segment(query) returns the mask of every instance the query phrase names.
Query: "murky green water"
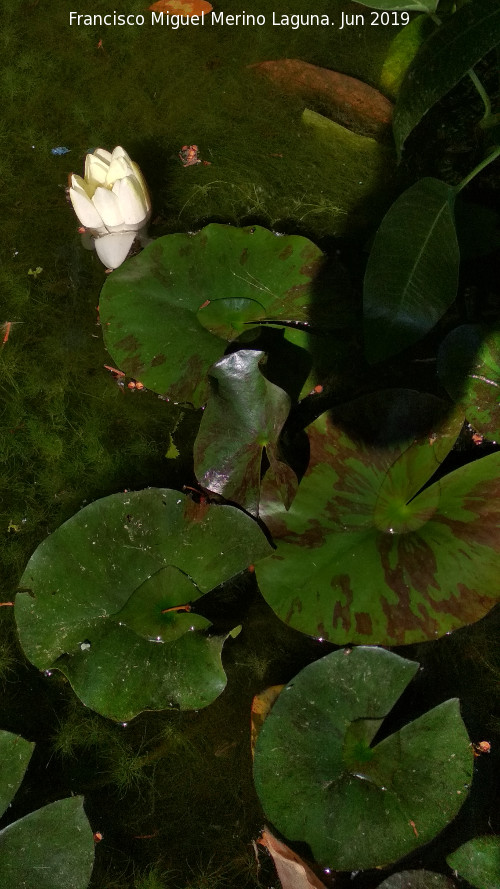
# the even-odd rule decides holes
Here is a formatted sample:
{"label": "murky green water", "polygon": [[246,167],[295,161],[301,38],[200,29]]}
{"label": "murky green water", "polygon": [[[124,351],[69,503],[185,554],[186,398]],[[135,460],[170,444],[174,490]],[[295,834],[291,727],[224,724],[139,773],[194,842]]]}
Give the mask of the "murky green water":
{"label": "murky green water", "polygon": [[[84,251],[65,192],[69,172],[82,172],[86,151],[121,144],[141,166],[153,196],[152,235],[197,229],[207,222],[258,223],[328,243],[332,233],[362,236],[376,207],[363,211],[348,230],[342,230],[335,199],[342,177],[331,154],[299,121],[305,104],[258,79],[247,66],[267,59],[292,57],[348,73],[376,86],[387,46],[394,33],[390,28],[333,29],[272,27],[198,28],[69,26],[70,3],[2,1],[1,56],[0,190],[1,212],[0,324],[12,321],[8,342],[0,350],[0,600],[9,602],[27,560],[40,541],[87,502],[129,487],[194,485],[190,454],[200,415],[163,402],[153,394],[124,391],[102,367],[111,361],[104,349],[96,309],[104,272],[95,254]],[[249,745],[249,715],[252,696],[267,685],[283,682],[324,649],[283,627],[263,603],[251,579],[223,593],[220,608],[229,623],[244,620],[243,633],[225,648],[224,661],[229,680],[226,692],[204,712],[144,715],[122,728],[84,710],[61,677],[42,677],[26,663],[16,645],[11,607],[0,608],[1,727],[37,741],[35,757],[9,819],[70,793],[83,793],[92,829],[102,832],[92,884],[95,889],[277,885],[271,866],[262,859],[259,872],[252,845],[264,821],[252,784]],[[410,718],[449,696],[459,695],[468,730],[475,740],[500,738],[498,615],[442,641],[401,652],[425,665],[403,717]],[[415,855],[409,864],[442,868],[444,855],[473,834],[497,831],[495,753],[478,761],[473,793],[460,816],[428,850]],[[196,143],[207,165],[184,168],[177,155],[182,146]],[[313,12],[359,11],[359,6],[317,0]],[[362,874],[344,885],[377,886],[379,874]],[[176,428],[177,459],[166,459],[170,433]],[[96,1],[82,12],[112,13],[111,4]],[[132,0],[117,11],[144,13],[147,4]],[[282,10],[289,14],[306,12],[299,0],[290,0]],[[157,868],[158,883],[139,882],[149,868]],[[242,12],[237,0],[224,0],[224,12]],[[263,2],[247,12],[272,15]],[[57,145],[71,149],[63,157],[50,154]]]}

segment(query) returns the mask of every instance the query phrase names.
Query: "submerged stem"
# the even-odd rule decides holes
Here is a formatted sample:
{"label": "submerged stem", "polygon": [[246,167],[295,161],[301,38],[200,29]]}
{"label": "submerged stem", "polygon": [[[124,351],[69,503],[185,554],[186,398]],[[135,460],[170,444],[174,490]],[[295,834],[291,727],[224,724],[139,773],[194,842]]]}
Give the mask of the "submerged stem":
{"label": "submerged stem", "polygon": [[500,146],[495,146],[492,152],[469,173],[455,188],[455,193],[457,194],[480,172],[500,155]]}

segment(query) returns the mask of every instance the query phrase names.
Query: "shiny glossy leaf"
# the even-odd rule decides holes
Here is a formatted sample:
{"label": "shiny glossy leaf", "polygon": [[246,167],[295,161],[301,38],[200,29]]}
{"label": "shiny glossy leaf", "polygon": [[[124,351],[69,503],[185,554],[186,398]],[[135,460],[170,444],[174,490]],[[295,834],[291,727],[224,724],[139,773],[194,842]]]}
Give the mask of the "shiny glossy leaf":
{"label": "shiny glossy leaf", "polygon": [[339,650],[305,667],[281,692],[262,728],[256,743],[254,765],[255,786],[266,815],[288,840],[308,843],[316,860],[324,866],[341,871],[366,869],[389,863],[428,842],[450,822],[465,801],[473,769],[473,755],[456,698],[446,701],[378,743],[372,744],[379,727],[418,669],[418,664],[381,649],[360,647],[348,653]]}
{"label": "shiny glossy leaf", "polygon": [[365,351],[370,362],[375,362],[394,355],[423,337],[437,322],[455,299],[457,290],[460,258],[453,214],[454,190],[440,181],[429,177],[419,181],[401,195],[390,208],[377,231],[366,269],[364,284],[364,321]]}
{"label": "shiny glossy leaf", "polygon": [[450,332],[442,344],[438,357],[438,371],[441,381],[450,395],[461,407],[472,426],[492,440],[500,440],[500,331],[484,328],[479,325],[468,324],[461,326]]}
{"label": "shiny glossy leaf", "polygon": [[94,858],[94,844],[92,831],[83,809],[83,797],[78,796],[54,802],[22,818],[0,831],[0,885],[9,889],[86,889],[90,879]]}
{"label": "shiny glossy leaf", "polygon": [[432,34],[422,47],[407,71],[399,93],[394,113],[393,125],[396,147],[400,154],[408,136],[428,110],[457,84],[477,62],[500,42],[500,7],[497,0],[476,0],[465,4]]}
{"label": "shiny glossy leaf", "polygon": [[1,730],[0,735],[0,762],[3,766],[0,772],[0,817],[10,804],[22,781],[30,760],[35,745],[20,736]]}
{"label": "shiny glossy leaf", "polygon": [[360,399],[319,418],[309,429],[312,460],[289,511],[271,517],[268,523],[277,545],[275,553],[256,564],[256,576],[265,599],[281,619],[302,632],[340,644],[359,642],[393,645],[410,643],[434,638],[482,617],[499,600],[498,579],[500,571],[500,454],[493,454],[465,466],[425,488],[453,445],[463,423],[460,414],[431,427],[424,437],[396,444],[386,444],[360,437],[359,423],[376,415],[382,431],[387,422],[386,435],[404,424],[411,404],[417,414],[426,400],[414,392],[394,403],[400,408],[388,414],[384,402],[387,392],[374,397]]}
{"label": "shiny glossy leaf", "polygon": [[483,836],[472,839],[447,857],[446,861],[450,867],[477,889],[498,889],[500,872],[500,836]]}
{"label": "shiny glossy leaf", "polygon": [[[211,393],[194,447],[195,470],[198,481],[203,487],[239,504],[254,514],[258,513],[262,458],[264,450],[273,464],[281,462],[276,457],[279,435],[290,410],[290,398],[282,389],[267,380],[260,369],[265,357],[261,351],[241,350],[222,359],[211,368],[209,375]],[[284,498],[289,502],[292,497]],[[284,474],[286,467],[282,464]]]}
{"label": "shiny glossy leaf", "polygon": [[105,344],[111,354],[114,364],[152,390],[177,402],[189,402],[196,406],[202,405],[208,397],[208,370],[224,353],[228,343],[265,318],[307,321],[312,294],[312,284],[321,264],[322,253],[310,240],[297,236],[279,236],[259,226],[243,228],[212,224],[195,234],[174,234],[157,239],[138,255],[128,260],[109,276],[101,292],[100,315]]}
{"label": "shiny glossy leaf", "polygon": [[221,650],[226,636],[207,636],[207,619],[191,613],[192,604],[208,591],[238,573],[270,549],[259,527],[246,515],[233,507],[198,505],[179,492],[162,489],[111,495],[84,508],[41,544],[31,558],[21,580],[22,593],[17,595],[15,612],[21,643],[28,658],[41,670],[58,668],[67,676],[83,703],[104,715],[125,722],[143,710],[173,707],[192,709],[208,705],[224,689],[226,678],[221,662]]}

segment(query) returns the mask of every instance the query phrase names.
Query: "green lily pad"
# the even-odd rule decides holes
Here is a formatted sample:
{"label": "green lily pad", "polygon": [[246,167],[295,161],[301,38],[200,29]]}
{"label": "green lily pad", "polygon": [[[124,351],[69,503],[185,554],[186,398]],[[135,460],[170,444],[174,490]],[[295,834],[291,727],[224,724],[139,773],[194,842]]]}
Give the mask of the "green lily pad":
{"label": "green lily pad", "polygon": [[370,362],[376,362],[396,354],[423,337],[438,321],[456,298],[460,257],[453,215],[455,190],[439,180],[430,177],[420,180],[401,195],[390,208],[377,231],[366,269],[364,284],[364,326],[366,355]]}
{"label": "green lily pad", "polygon": [[115,365],[154,391],[177,402],[189,402],[198,407],[206,401],[209,391],[207,376],[210,367],[223,356],[228,344],[264,319],[307,321],[313,282],[322,263],[322,253],[310,240],[297,236],[279,236],[259,226],[244,228],[212,224],[195,234],[175,234],[159,238],[138,255],[128,260],[108,278],[101,292],[100,315],[105,344]]}
{"label": "green lily pad", "polygon": [[[497,602],[500,567],[500,472],[500,454],[494,454],[466,465],[425,488],[456,440],[463,422],[460,414],[429,428],[425,435],[390,444],[391,430],[403,428],[412,413],[416,417],[433,403],[428,398],[403,390],[362,398],[322,416],[309,428],[311,462],[289,511],[271,515],[268,524],[277,545],[273,554],[256,564],[256,576],[264,598],[281,619],[297,630],[339,644],[358,642],[397,645],[433,639],[482,617]],[[385,434],[386,441],[366,440],[372,420]],[[360,424],[366,426],[361,436]]]}
{"label": "green lily pad", "polygon": [[428,110],[457,84],[477,62],[500,42],[500,9],[497,0],[474,0],[474,2],[465,4],[429,37],[409,67],[400,89],[394,112],[393,127],[396,145],[399,155],[408,136]]}
{"label": "green lily pad", "polygon": [[0,775],[0,817],[7,810],[22,781],[30,760],[35,745],[20,736],[1,730],[0,735],[0,762],[8,764],[8,771],[4,768]]}
{"label": "green lily pad", "polygon": [[498,889],[500,870],[500,836],[484,836],[474,838],[449,855],[446,860],[449,866],[472,885],[478,889]]}
{"label": "green lily pad", "polygon": [[[241,350],[221,359],[211,370],[209,376],[212,392],[205,410],[194,448],[195,471],[198,481],[203,487],[239,504],[254,514],[258,513],[262,457],[265,450],[272,466],[280,462],[277,456],[277,445],[280,433],[290,409],[290,399],[286,392],[266,379],[259,368],[266,356],[261,351]],[[285,497],[286,502],[290,503],[291,497]]]}
{"label": "green lily pad", "polygon": [[258,736],[254,762],[255,786],[266,815],[288,840],[308,842],[317,862],[334,870],[359,870],[387,864],[428,842],[450,822],[465,801],[473,769],[473,755],[456,699],[446,701],[378,743],[372,743],[383,721],[418,669],[418,664],[381,649],[360,647],[348,653],[339,650],[307,666],[281,692]]}
{"label": "green lily pad", "polygon": [[83,797],[78,796],[54,802],[18,820],[0,831],[0,885],[12,889],[86,889],[90,880],[94,859],[94,844],[92,831],[83,809]]}
{"label": "green lily pad", "polygon": [[392,875],[378,885],[378,889],[454,889],[455,885],[453,881],[441,874],[432,872],[425,870],[412,870],[410,871],[403,871]]}
{"label": "green lily pad", "polygon": [[198,505],[180,493],[162,488],[107,496],[80,511],[40,545],[31,558],[20,582],[25,592],[16,596],[15,612],[21,644],[28,658],[41,670],[59,669],[67,676],[80,699],[91,708],[115,720],[127,721],[143,710],[176,707],[187,709],[205,707],[221,693],[227,680],[221,663],[221,649],[227,636],[207,635],[208,621],[190,611],[193,601],[238,573],[271,549],[255,522],[235,507]]}
{"label": "green lily pad", "polygon": [[494,440],[500,439],[500,330],[488,330],[478,325],[468,324],[461,326],[450,332],[442,344],[438,357],[438,371],[441,381],[452,398],[462,407],[469,422],[479,431]]}

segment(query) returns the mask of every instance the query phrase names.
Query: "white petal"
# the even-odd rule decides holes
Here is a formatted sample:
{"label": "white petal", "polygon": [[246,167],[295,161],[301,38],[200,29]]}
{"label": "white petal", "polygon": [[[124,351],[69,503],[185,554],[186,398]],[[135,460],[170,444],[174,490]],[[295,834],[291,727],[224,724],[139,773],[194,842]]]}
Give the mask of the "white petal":
{"label": "white petal", "polygon": [[129,176],[119,180],[113,185],[113,192],[118,199],[124,222],[128,225],[136,227],[137,229],[142,228],[146,221],[148,214],[148,208],[142,187],[135,176]]}
{"label": "white petal", "polygon": [[131,160],[131,165],[133,172],[142,188],[144,195],[145,203],[149,212],[151,209],[151,202],[147,185],[146,181],[138,164]]}
{"label": "white petal", "polygon": [[127,152],[120,146],[116,146],[113,151],[111,158],[111,160],[122,157],[130,164],[131,163],[130,158]]}
{"label": "white petal", "polygon": [[71,187],[77,189],[81,189],[86,192],[90,199],[89,189],[87,188],[87,184],[83,178],[77,174],[72,174],[71,179]]}
{"label": "white petal", "polygon": [[69,190],[69,195],[75,212],[81,224],[87,228],[98,230],[103,228],[103,220],[97,209],[89,197],[85,189],[79,185],[77,178],[80,177],[72,176],[72,186]]}
{"label": "white petal", "polygon": [[123,157],[113,158],[110,164],[107,174],[106,180],[106,184],[110,189],[116,181],[133,174],[130,162]]}
{"label": "white petal", "polygon": [[85,179],[94,189],[99,185],[104,185],[106,181],[106,177],[109,169],[109,164],[92,154],[87,154],[85,162]]}
{"label": "white petal", "polygon": [[106,150],[101,148],[97,148],[93,154],[94,156],[108,164],[111,162],[112,156],[110,152]]}
{"label": "white petal", "polygon": [[99,213],[103,223],[109,231],[115,231],[123,229],[124,218],[120,207],[120,203],[116,195],[108,189],[103,187],[98,187],[96,190],[92,200],[98,213]]}
{"label": "white petal", "polygon": [[100,260],[107,268],[114,269],[120,266],[126,258],[134,240],[135,232],[112,233],[95,239],[95,248]]}

